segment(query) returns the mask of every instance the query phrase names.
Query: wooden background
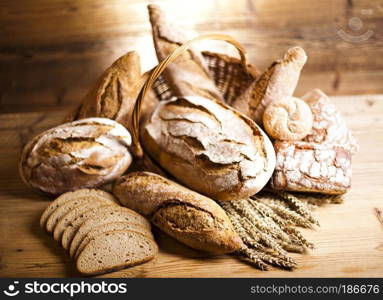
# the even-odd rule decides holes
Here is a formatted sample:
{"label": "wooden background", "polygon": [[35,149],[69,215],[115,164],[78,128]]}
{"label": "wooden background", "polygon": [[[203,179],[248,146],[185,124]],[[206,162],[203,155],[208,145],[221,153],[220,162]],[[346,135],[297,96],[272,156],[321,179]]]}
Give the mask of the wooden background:
{"label": "wooden background", "polygon": [[[144,69],[156,64],[146,7],[149,1],[137,0],[80,0],[22,0],[12,1],[0,0],[0,112],[37,111],[66,107],[78,102],[102,71],[118,57],[129,50],[135,49],[140,52]],[[307,51],[309,58],[297,90],[298,96],[310,89],[319,87],[329,94],[383,93],[383,0],[202,0],[185,1],[167,0],[162,2],[177,22],[188,29],[194,29],[199,33],[213,32],[230,34],[244,44],[248,52],[250,60],[262,70],[291,46],[300,45]],[[369,30],[374,33],[367,41],[349,42],[340,37],[339,29],[353,37],[360,37]],[[362,26],[357,30],[348,23],[358,17]]]}
{"label": "wooden background", "polygon": [[[102,71],[118,57],[130,50],[139,50],[144,70],[156,64],[146,7],[149,1],[101,0],[12,0],[0,0],[0,277],[34,277],[78,276],[73,265],[62,249],[38,227],[38,218],[50,200],[35,193],[24,185],[18,176],[17,165],[21,149],[31,136],[60,122],[66,110],[77,104]],[[230,34],[245,45],[251,62],[262,70],[291,46],[300,45],[307,51],[309,57],[296,92],[298,96],[313,88],[319,87],[331,95],[383,94],[383,1],[367,0],[220,0],[162,1],[175,20],[188,29],[193,29],[200,33],[214,32]],[[353,186],[343,205],[331,205],[318,209],[316,213],[321,223],[321,228],[305,231],[305,236],[315,243],[316,249],[305,255],[295,255],[300,267],[295,272],[288,272],[275,269],[269,272],[261,272],[229,256],[211,256],[195,251],[156,231],[156,237],[161,249],[159,256],[152,262],[105,276],[166,277],[350,277],[383,277],[383,226],[376,217],[375,208],[382,210],[383,180],[383,95],[367,95],[355,97],[346,96],[334,99],[361,144],[361,151],[353,159]],[[357,40],[369,32],[374,33],[367,40],[350,42],[340,36],[340,30]]]}

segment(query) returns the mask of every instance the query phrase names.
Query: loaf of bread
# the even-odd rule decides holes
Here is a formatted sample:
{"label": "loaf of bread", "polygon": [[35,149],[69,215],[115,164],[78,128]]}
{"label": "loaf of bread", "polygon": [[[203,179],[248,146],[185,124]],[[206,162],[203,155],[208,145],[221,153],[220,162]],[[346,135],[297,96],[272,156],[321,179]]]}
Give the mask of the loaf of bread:
{"label": "loaf of bread", "polygon": [[280,140],[301,140],[312,130],[313,118],[310,107],[301,99],[289,96],[285,96],[278,100],[270,103],[267,107],[263,115],[263,125],[267,133],[275,139]]}
{"label": "loaf of bread", "polygon": [[[224,100],[218,89],[210,78],[208,69],[200,52],[190,49],[181,55],[167,67],[163,74],[172,90],[172,94],[178,97],[196,95],[210,99],[217,100]],[[150,4],[148,7],[150,20],[152,27],[152,32],[154,44],[158,60],[162,61],[171,53],[182,44],[186,42],[192,38],[191,34],[183,29],[178,25],[171,22],[164,12],[158,5]]]}
{"label": "loaf of bread", "polygon": [[289,141],[284,142],[279,141],[274,144],[276,150],[277,160],[276,168],[270,183],[273,189],[289,191],[312,192],[327,194],[343,194],[350,188],[352,171],[351,166],[351,153],[347,150],[339,146],[296,141],[295,142]]}
{"label": "loaf of bread", "polygon": [[143,129],[142,134],[142,143],[146,152],[179,181],[190,188],[211,198],[221,200],[229,200],[246,198],[260,191],[268,181],[274,169],[275,163],[275,154],[271,142],[265,133],[251,120],[222,103],[215,102],[201,97],[190,96],[161,102],[157,107]]}
{"label": "loaf of bread", "polygon": [[320,89],[316,89],[309,92],[303,96],[303,100],[308,104],[313,112],[314,120],[312,130],[304,140],[308,142],[313,142],[323,144],[337,145],[348,150],[353,154],[357,152],[359,147],[357,142],[348,127],[344,119],[338,110],[328,97]]}
{"label": "loaf of bread", "polygon": [[[78,265],[79,271],[85,275],[93,275],[108,272],[132,265],[142,263],[151,259],[157,254],[158,248],[151,232],[150,223],[142,216],[130,209],[117,205],[115,197],[104,191],[92,189],[83,189],[65,193],[52,202],[44,211],[40,220],[41,226],[52,226],[52,230],[56,240],[61,240],[63,246],[67,247],[72,245],[70,237],[74,234],[76,246],[70,249],[71,256],[79,259]],[[65,215],[60,218],[58,222],[52,223],[50,219],[56,220],[57,211],[68,211]],[[92,246],[95,240],[106,242],[101,248]],[[116,230],[120,234],[113,235]],[[112,232],[113,239],[109,237]]]}
{"label": "loaf of bread", "polygon": [[25,183],[44,192],[52,194],[58,194],[82,188],[97,187],[113,180],[124,172],[129,166],[132,160],[128,147],[131,143],[131,135],[120,123],[104,118],[88,118],[58,126],[41,133],[30,141],[23,150],[20,163],[20,174]]}
{"label": "loaf of bread", "polygon": [[158,248],[155,242],[151,239],[140,233],[132,231],[110,231],[91,238],[91,240],[84,248],[77,258],[76,265],[78,271],[87,276],[101,274],[122,269],[131,266],[143,263],[153,259],[158,252]]}
{"label": "loaf of bread", "polygon": [[183,243],[193,248],[219,254],[234,252],[242,248],[242,241],[233,228],[228,217],[222,208],[214,201],[208,198],[186,188],[170,180],[155,174],[147,172],[134,172],[126,175],[117,180],[113,188],[113,192],[123,205],[136,211],[149,218],[155,225],[168,234]]}
{"label": "loaf of bread", "polygon": [[[130,130],[132,110],[139,92],[142,86],[148,77],[148,73],[141,74],[140,58],[137,52],[131,51],[116,60],[104,73],[97,82],[95,86],[90,90],[82,101],[80,107],[73,112],[67,117],[67,121],[72,121],[85,118],[96,117],[106,118],[114,120],[120,123]],[[147,96],[145,102],[141,108],[141,115],[145,118],[152,110],[157,103],[154,93],[150,91]]]}
{"label": "loaf of bread", "polygon": [[248,87],[245,92],[232,103],[232,106],[240,111],[252,119],[259,124],[261,124],[264,111],[269,104],[274,101],[277,101],[286,96],[292,96],[299,79],[301,70],[307,60],[307,57],[304,50],[299,47],[289,48],[283,58],[283,59],[275,61],[261,76]]}

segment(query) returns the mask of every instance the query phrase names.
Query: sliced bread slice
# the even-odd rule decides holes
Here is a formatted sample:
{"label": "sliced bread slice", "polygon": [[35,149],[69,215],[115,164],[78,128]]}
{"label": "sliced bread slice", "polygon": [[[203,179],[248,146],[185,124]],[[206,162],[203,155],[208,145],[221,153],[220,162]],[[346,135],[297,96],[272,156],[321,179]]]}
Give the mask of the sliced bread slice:
{"label": "sliced bread slice", "polygon": [[155,241],[137,232],[129,231],[110,231],[92,238],[79,255],[76,264],[78,271],[84,275],[88,276],[101,274],[122,269],[131,266],[143,263],[153,259],[158,252],[158,248]]}
{"label": "sliced bread slice", "polygon": [[63,234],[65,230],[78,216],[82,215],[86,212],[93,209],[105,206],[105,207],[116,206],[118,205],[116,205],[103,202],[96,202],[92,203],[85,203],[78,206],[74,208],[63,216],[60,219],[55,227],[53,232],[53,236],[56,241],[61,241],[62,237]]}
{"label": "sliced bread slice", "polygon": [[51,213],[46,222],[45,227],[48,232],[52,232],[60,219],[63,216],[77,207],[84,204],[91,203],[97,203],[101,202],[107,204],[116,204],[114,201],[106,198],[103,198],[91,196],[84,196],[80,197],[76,197],[70,201],[68,201],[64,203],[58,207]]}
{"label": "sliced bread slice", "polygon": [[[121,222],[114,222],[101,225],[94,227],[82,238],[80,243],[76,249],[75,253],[71,256],[76,260],[78,256],[91,239],[100,234],[111,231],[131,231],[138,232],[151,239],[154,240],[153,234],[146,231],[142,229],[142,226],[138,226],[125,221]],[[73,239],[71,246],[74,244],[75,239]],[[77,238],[77,233],[76,236]]]}
{"label": "sliced bread slice", "polygon": [[77,215],[76,218],[72,220],[65,229],[62,235],[61,244],[65,249],[69,249],[71,241],[72,241],[77,231],[84,222],[89,219],[93,219],[97,217],[101,214],[110,214],[112,215],[117,213],[122,210],[127,211],[125,212],[130,213],[131,217],[131,222],[135,224],[144,226],[150,231],[150,223],[143,217],[137,213],[131,210],[124,207],[116,206],[105,207],[101,206]]}
{"label": "sliced bread slice", "polygon": [[91,196],[109,199],[118,203],[117,199],[111,194],[102,190],[98,189],[79,189],[79,190],[68,192],[65,193],[56,198],[53,202],[50,203],[44,211],[40,218],[40,225],[41,227],[45,227],[46,222],[53,211],[65,202],[70,201],[75,198],[86,196]]}
{"label": "sliced bread slice", "polygon": [[138,224],[136,220],[132,216],[132,211],[134,215],[136,213],[128,208],[124,208],[112,214],[108,213],[106,214],[102,211],[91,219],[86,220],[79,228],[72,240],[70,245],[69,252],[70,256],[73,257],[77,249],[84,238],[87,234],[97,227],[97,228],[101,225],[105,225],[105,227],[108,223],[121,222],[126,222],[131,225],[134,230],[142,233],[152,237],[151,228],[149,221],[147,223],[144,227],[142,224]]}

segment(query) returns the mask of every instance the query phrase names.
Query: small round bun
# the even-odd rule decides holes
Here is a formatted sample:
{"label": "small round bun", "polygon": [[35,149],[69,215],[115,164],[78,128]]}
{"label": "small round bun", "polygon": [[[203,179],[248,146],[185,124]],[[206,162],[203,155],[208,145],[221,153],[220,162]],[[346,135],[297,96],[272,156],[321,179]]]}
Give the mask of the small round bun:
{"label": "small round bun", "polygon": [[311,131],[313,123],[313,116],[310,107],[302,100],[298,98],[288,96],[283,98],[268,105],[263,115],[263,124],[266,131],[269,135],[275,139],[282,140],[288,140],[293,141],[302,139]]}

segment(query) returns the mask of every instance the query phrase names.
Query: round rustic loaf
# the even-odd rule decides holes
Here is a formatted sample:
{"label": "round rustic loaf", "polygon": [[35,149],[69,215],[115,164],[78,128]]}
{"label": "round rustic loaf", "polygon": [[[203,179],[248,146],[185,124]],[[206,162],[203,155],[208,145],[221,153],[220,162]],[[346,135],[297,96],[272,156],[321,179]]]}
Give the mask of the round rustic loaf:
{"label": "round rustic loaf", "polygon": [[246,198],[256,193],[263,188],[271,176],[275,166],[275,155],[273,147],[267,135],[251,120],[223,103],[197,96],[186,96],[160,102],[143,129],[142,141],[145,151],[180,182],[192,189],[217,200],[230,200]]}
{"label": "round rustic loaf", "polygon": [[96,187],[111,181],[122,174],[130,166],[132,159],[128,147],[131,143],[130,133],[120,124],[112,120],[101,118],[88,118],[58,126],[41,133],[30,141],[23,150],[19,167],[20,174],[25,183],[32,187],[51,194],[59,194],[76,189]]}
{"label": "round rustic loaf", "polygon": [[287,96],[274,101],[268,105],[263,115],[263,124],[266,131],[269,135],[278,140],[301,140],[311,131],[313,123],[313,116],[310,108],[303,100],[293,97]]}

